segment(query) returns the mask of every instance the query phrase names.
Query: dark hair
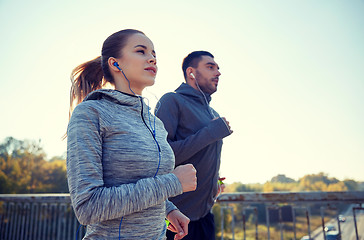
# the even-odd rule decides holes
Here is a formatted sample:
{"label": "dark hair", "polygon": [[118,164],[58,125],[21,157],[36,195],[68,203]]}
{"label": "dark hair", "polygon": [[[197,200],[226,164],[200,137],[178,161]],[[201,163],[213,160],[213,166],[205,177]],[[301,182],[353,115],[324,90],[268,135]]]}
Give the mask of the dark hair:
{"label": "dark hair", "polygon": [[187,78],[186,69],[189,67],[197,68],[200,61],[201,61],[203,55],[204,56],[209,56],[213,58],[215,57],[209,52],[205,51],[195,51],[193,52],[192,52],[187,56],[183,59],[182,68],[185,80]]}
{"label": "dark hair", "polygon": [[108,59],[111,57],[118,58],[122,58],[122,50],[126,44],[129,37],[134,34],[145,34],[139,30],[129,29],[125,29],[112,34],[105,40],[102,47],[101,56],[77,66],[71,73],[71,80],[72,84],[70,92],[70,109],[69,114],[71,114],[75,106],[81,102],[89,93],[93,91],[101,88],[107,82],[113,84],[114,80],[110,72],[108,64]]}

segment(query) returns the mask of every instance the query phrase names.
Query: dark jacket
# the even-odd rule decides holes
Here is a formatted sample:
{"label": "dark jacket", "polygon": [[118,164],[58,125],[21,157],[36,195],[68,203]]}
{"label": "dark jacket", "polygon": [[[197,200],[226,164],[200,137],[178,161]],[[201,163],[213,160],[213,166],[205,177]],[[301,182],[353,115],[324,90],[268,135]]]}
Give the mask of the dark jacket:
{"label": "dark jacket", "polygon": [[[222,139],[231,133],[226,123],[208,104],[212,98],[205,94],[206,100],[200,91],[196,90],[187,84],[183,83],[175,91],[165,94],[160,100],[156,107],[156,116],[161,119],[168,133],[168,141],[174,151],[176,166],[183,164],[192,163],[197,171],[197,189],[192,192],[188,192],[170,199],[179,209],[193,221],[197,220],[205,216],[211,209],[214,203],[214,198],[217,193],[221,151],[222,145]],[[217,115],[218,119],[213,120]]]}

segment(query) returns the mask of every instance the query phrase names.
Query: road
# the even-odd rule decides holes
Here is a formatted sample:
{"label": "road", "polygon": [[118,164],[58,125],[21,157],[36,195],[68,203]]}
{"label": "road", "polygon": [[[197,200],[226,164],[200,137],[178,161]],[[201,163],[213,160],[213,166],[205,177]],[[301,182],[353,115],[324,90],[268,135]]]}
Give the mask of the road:
{"label": "road", "polygon": [[[346,218],[346,222],[340,222],[340,227],[342,236],[342,240],[357,240],[356,238],[354,220],[352,209],[350,208],[347,212],[343,214]],[[364,210],[358,211],[357,209],[356,214],[356,218],[359,237],[359,240],[364,240]],[[323,234],[322,231],[322,227],[317,229],[312,232],[311,236],[314,237],[314,240],[324,240]],[[338,224],[336,219],[333,219],[326,223],[326,226],[331,224],[335,226],[338,231]]]}

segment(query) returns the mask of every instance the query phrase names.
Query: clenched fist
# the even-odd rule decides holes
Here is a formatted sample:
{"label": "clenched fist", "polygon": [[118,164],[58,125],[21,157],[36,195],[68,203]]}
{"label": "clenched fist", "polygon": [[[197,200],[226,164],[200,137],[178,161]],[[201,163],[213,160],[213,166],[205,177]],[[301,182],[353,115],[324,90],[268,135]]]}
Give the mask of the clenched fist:
{"label": "clenched fist", "polygon": [[182,186],[183,192],[187,192],[196,190],[197,184],[196,170],[192,164],[187,164],[185,165],[181,165],[175,168],[173,172],[176,175],[180,182]]}

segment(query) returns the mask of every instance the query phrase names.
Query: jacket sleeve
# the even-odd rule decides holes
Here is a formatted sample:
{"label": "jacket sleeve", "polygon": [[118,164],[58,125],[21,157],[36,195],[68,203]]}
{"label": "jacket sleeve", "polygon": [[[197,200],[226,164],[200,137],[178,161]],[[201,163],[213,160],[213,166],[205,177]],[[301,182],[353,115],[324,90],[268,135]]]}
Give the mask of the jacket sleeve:
{"label": "jacket sleeve", "polygon": [[210,144],[222,139],[227,136],[231,134],[231,133],[226,123],[223,118],[219,118],[212,120],[209,124],[202,128],[194,134],[191,135],[184,139],[176,139],[176,134],[178,130],[179,120],[179,116],[182,112],[184,107],[183,104],[179,104],[179,103],[176,99],[175,93],[168,93],[161,98],[159,102],[155,113],[157,117],[161,119],[164,124],[164,126],[168,133],[168,141],[174,152],[175,156],[175,161],[176,165],[180,165],[190,158],[195,154]]}
{"label": "jacket sleeve", "polygon": [[179,210],[178,209],[172,202],[167,199],[166,202],[166,217],[171,211],[175,210]]}
{"label": "jacket sleeve", "polygon": [[103,181],[102,152],[102,138],[99,127],[99,119],[97,111],[89,107],[79,105],[74,111],[70,120],[67,133],[67,172],[70,194],[72,203],[76,216],[81,224],[86,225],[121,217],[128,214],[143,210],[147,208],[165,202],[167,198],[175,196],[182,193],[182,187],[177,177],[173,174],[159,175],[155,177],[141,179],[134,183],[124,184],[118,186],[106,187]]}

